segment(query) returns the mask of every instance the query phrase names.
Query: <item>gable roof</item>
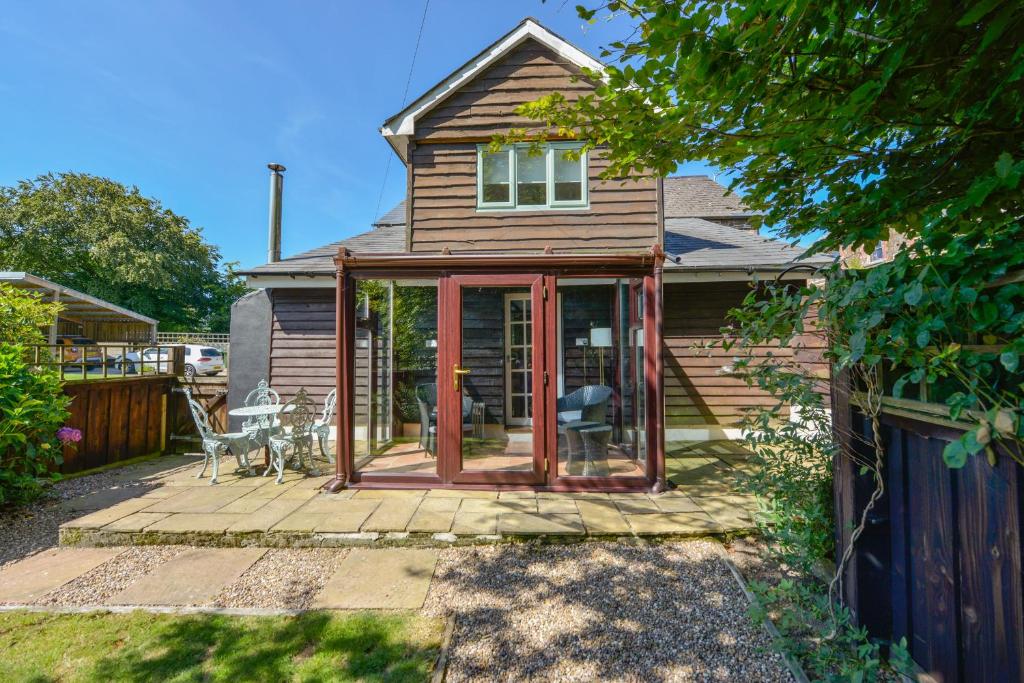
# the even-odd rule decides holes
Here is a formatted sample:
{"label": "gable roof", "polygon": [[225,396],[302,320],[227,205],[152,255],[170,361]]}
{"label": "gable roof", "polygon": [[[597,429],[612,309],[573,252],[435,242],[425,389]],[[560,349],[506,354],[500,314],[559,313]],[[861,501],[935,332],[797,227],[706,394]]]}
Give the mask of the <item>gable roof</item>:
{"label": "gable roof", "polygon": [[530,39],[535,40],[577,66],[601,72],[604,66],[601,62],[542,25],[535,18],[527,17],[514,28],[454,71],[444,79],[402,110],[385,121],[380,131],[404,161],[406,161],[406,142],[415,132],[416,121],[433,109],[467,83],[522,43]]}
{"label": "gable roof", "polygon": [[[795,264],[804,250],[781,241],[764,237],[752,231],[728,226],[699,218],[665,218],[665,233],[666,269],[723,270],[781,269]],[[828,264],[832,259],[825,255],[814,255],[798,262],[813,265]]]}
{"label": "gable roof", "polygon": [[732,217],[741,218],[756,215],[742,203],[742,199],[736,194],[729,192],[727,188],[706,175],[664,177],[664,214],[666,218],[721,218]]}

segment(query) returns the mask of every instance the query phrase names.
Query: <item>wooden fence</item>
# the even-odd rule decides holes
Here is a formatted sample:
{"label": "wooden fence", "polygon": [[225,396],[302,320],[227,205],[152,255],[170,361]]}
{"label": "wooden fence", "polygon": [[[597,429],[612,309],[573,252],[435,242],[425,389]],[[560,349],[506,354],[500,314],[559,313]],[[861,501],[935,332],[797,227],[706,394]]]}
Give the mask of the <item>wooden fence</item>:
{"label": "wooden fence", "polygon": [[[1020,467],[1005,454],[991,467],[984,454],[970,458],[964,469],[950,470],[941,459],[944,447],[963,433],[952,421],[935,416],[935,406],[924,404],[919,412],[902,402],[888,401],[880,419],[886,456],[884,469],[885,493],[871,513],[844,578],[844,599],[858,620],[874,637],[896,642],[905,637],[912,657],[933,680],[945,683],[1024,680],[1024,593],[1022,589],[1022,510],[1024,506]],[[835,465],[835,499],[837,547],[843,549],[874,488],[873,479],[848,457],[838,456]],[[838,381],[832,402],[838,435],[858,458],[873,461],[871,422],[843,399],[843,383]]]}
{"label": "wooden fence", "polygon": [[119,379],[94,379],[64,383],[64,393],[73,399],[69,407],[70,416],[66,424],[82,431],[83,439],[73,446],[66,446],[63,451],[64,464],[58,470],[66,474],[107,465],[135,457],[163,453],[200,451],[197,432],[181,388],[188,385],[194,397],[210,411],[215,429],[226,432],[227,415],[226,410],[227,379],[222,377],[203,378],[190,381],[171,375],[158,375]]}
{"label": "wooden fence", "polygon": [[64,383],[64,393],[72,398],[67,425],[82,430],[83,439],[74,446],[66,446],[63,451],[64,464],[59,468],[62,473],[72,473],[105,465],[131,458],[163,451],[166,439],[166,403],[177,381],[174,376],[163,375],[128,379],[108,380],[98,379]]}

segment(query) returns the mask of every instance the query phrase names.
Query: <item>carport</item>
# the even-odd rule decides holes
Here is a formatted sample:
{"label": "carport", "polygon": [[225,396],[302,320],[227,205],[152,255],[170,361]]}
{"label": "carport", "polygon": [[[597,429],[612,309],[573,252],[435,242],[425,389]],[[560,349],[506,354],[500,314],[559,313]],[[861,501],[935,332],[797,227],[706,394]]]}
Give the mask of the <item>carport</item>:
{"label": "carport", "polygon": [[50,326],[48,334],[48,344],[55,344],[59,335],[85,336],[98,342],[145,343],[155,343],[158,321],[117,305],[25,272],[0,271],[0,282],[6,282],[18,288],[40,293],[45,301],[58,302],[63,306],[62,312]]}

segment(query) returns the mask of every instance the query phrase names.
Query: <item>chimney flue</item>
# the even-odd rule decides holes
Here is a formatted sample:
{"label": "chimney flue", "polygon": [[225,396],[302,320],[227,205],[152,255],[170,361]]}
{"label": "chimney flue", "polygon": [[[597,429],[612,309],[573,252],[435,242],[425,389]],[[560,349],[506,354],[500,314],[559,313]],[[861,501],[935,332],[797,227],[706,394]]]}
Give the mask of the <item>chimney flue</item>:
{"label": "chimney flue", "polygon": [[283,190],[283,173],[286,169],[282,164],[270,163],[267,167],[271,170],[270,181],[268,245],[267,261],[271,263],[280,261],[281,257],[282,196]]}

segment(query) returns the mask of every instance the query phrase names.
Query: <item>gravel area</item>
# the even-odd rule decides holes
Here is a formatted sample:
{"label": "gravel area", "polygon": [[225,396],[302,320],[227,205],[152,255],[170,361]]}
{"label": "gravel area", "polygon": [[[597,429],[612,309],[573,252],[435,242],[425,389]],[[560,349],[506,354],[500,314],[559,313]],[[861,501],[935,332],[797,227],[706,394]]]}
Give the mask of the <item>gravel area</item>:
{"label": "gravel area", "polygon": [[39,604],[69,606],[98,605],[123,590],[156,567],[190,548],[189,546],[138,546],[127,548],[119,555],[87,573],[73,580],[39,600]]}
{"label": "gravel area", "polygon": [[303,609],[309,607],[314,596],[320,591],[337,568],[347,549],[271,549],[236,581],[225,588],[211,603],[218,607],[247,608]]}
{"label": "gravel area", "polygon": [[788,681],[791,677],[763,631],[746,617],[747,602],[711,541],[694,541],[661,545],[591,543],[567,546],[493,546],[455,549],[442,553],[424,610],[430,615],[456,614],[448,681],[525,680],[578,681]]}
{"label": "gravel area", "polygon": [[[64,501],[105,490],[129,488],[138,489],[138,496],[161,485],[158,479],[153,479],[154,471],[160,467],[159,461],[155,460],[135,465],[105,471],[96,474],[59,481],[49,488],[44,496],[30,505],[12,509],[0,508],[0,568],[36,552],[57,546],[59,526],[63,523],[84,515],[86,511],[69,510],[61,505]],[[193,464],[175,466],[179,459],[168,463],[168,470],[163,474],[168,475]]]}

